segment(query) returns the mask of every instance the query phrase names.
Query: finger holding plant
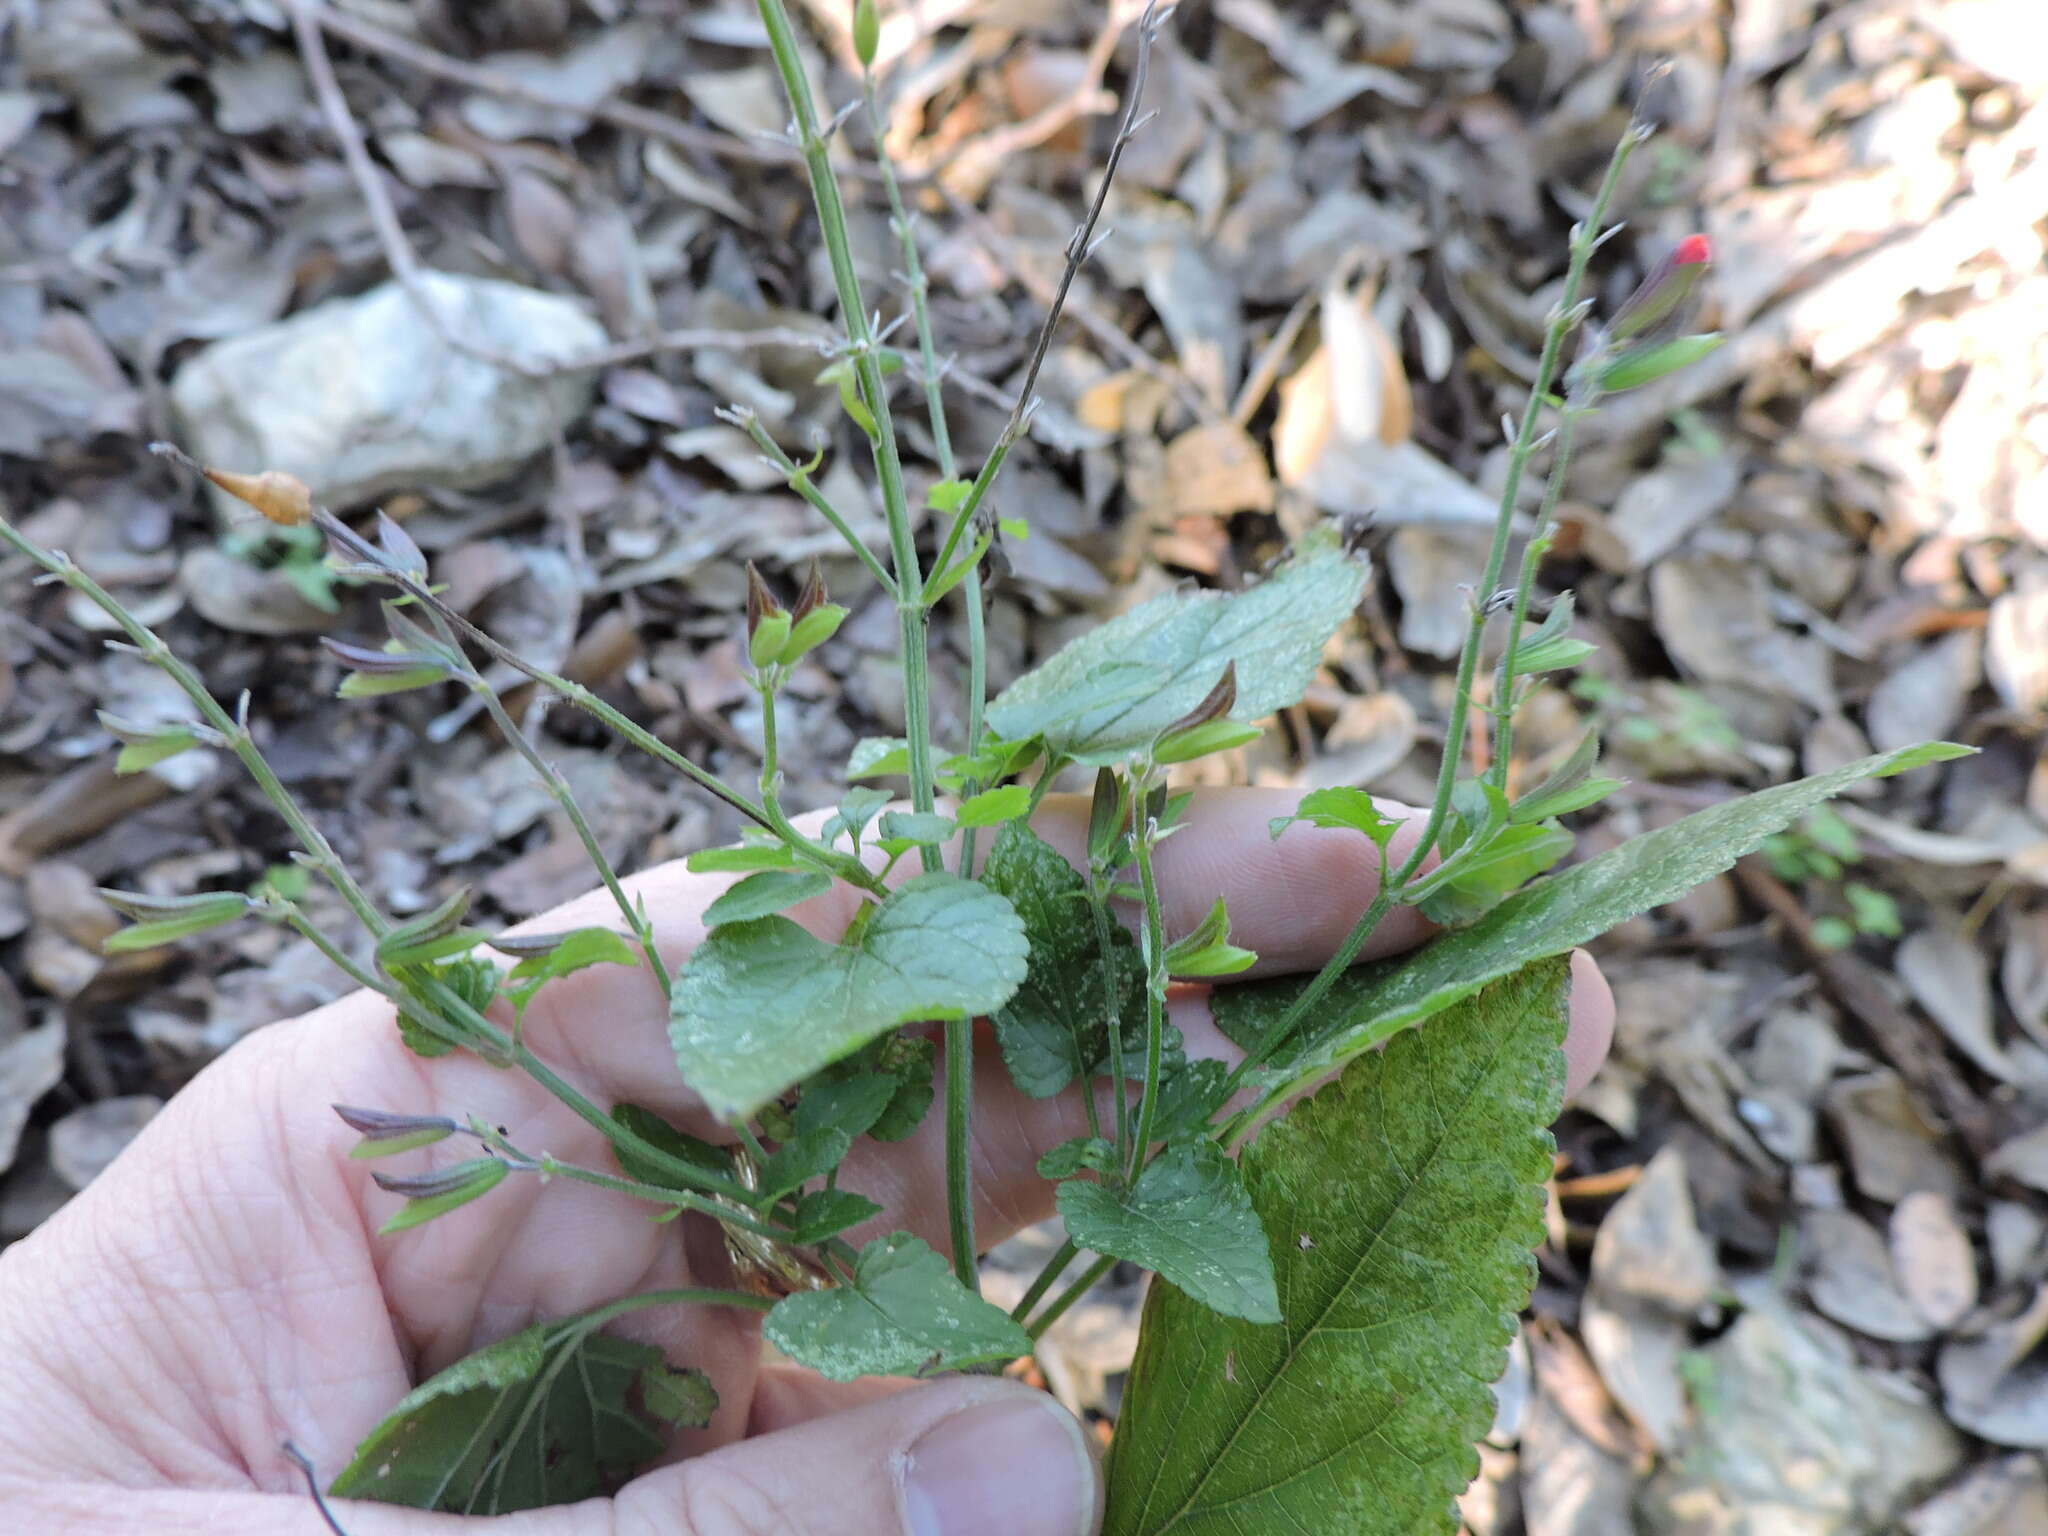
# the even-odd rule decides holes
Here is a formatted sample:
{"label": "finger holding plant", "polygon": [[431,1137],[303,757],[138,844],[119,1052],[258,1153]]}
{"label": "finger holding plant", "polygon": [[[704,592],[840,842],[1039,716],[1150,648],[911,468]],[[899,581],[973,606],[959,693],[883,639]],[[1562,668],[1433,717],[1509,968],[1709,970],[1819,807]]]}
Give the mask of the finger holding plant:
{"label": "finger holding plant", "polygon": [[[112,721],[127,772],[203,743],[235,752],[363,929],[374,963],[364,968],[284,889],[114,899],[138,922],[112,945],[139,948],[249,916],[300,930],[366,989],[356,1022],[383,1006],[379,1050],[419,1058],[387,1101],[342,1100],[364,1161],[460,1147],[457,1158],[373,1176],[396,1274],[411,1242],[490,1268],[498,1235],[585,1197],[632,1225],[616,1293],[445,1366],[364,1440],[333,1492],[426,1507],[501,1511],[610,1492],[660,1451],[676,1424],[704,1424],[760,1387],[755,1321],[785,1356],[829,1380],[983,1372],[1016,1359],[1119,1259],[1156,1273],[1112,1463],[1106,1529],[1118,1536],[1214,1529],[1448,1530],[1542,1234],[1540,1192],[1570,1056],[1581,1077],[1603,1047],[1612,1007],[1577,947],[1712,875],[1856,781],[1956,755],[1942,743],[1893,753],[1717,806],[1554,875],[1574,845],[1563,819],[1613,793],[1593,734],[1537,786],[1512,783],[1515,710],[1538,685],[1586,658],[1565,593],[1529,624],[1576,424],[1602,400],[1704,356],[1714,337],[1678,334],[1710,250],[1690,236],[1604,324],[1580,298],[1639,130],[1624,135],[1571,249],[1473,599],[1431,805],[1393,808],[1354,788],[1206,797],[1174,789],[1176,768],[1256,739],[1263,719],[1296,703],[1364,592],[1365,563],[1325,529],[1240,593],[1172,591],[1081,636],[989,700],[982,616],[994,485],[1028,432],[1035,381],[1060,315],[1048,315],[1007,427],[971,477],[954,459],[913,216],[882,158],[939,481],[925,509],[910,507],[891,390],[908,372],[863,298],[821,113],[783,0],[759,6],[809,178],[845,335],[824,369],[872,463],[888,533],[888,563],[862,546],[813,476],[744,411],[730,413],[896,604],[906,735],[859,745],[838,805],[801,817],[782,804],[780,691],[845,617],[814,568],[792,600],[750,566],[743,644],[764,723],[754,786],[727,784],[578,684],[527,662],[445,604],[413,540],[381,514],[368,535],[322,508],[290,476],[192,466],[275,521],[317,526],[346,575],[384,587],[385,640],[328,642],[351,699],[452,684],[470,690],[565,813],[603,890],[536,932],[474,926],[467,891],[402,924],[381,914],[231,710],[91,576],[0,522],[0,537],[96,604],[194,699],[202,723],[148,731]],[[615,869],[544,746],[487,682],[482,661],[506,663],[743,816],[743,841],[637,877]],[[979,1252],[1051,1207],[1068,1239],[1008,1311],[980,1295]],[[942,740],[932,722],[928,630],[940,602],[961,604],[969,648],[962,735]],[[626,1313],[686,1306],[719,1318],[679,1329],[708,1359],[666,1359],[601,1330]],[[852,35],[876,152],[883,141],[874,6],[861,0]],[[1157,14],[1147,12],[1109,171],[1133,131]],[[1506,587],[1526,473],[1549,450],[1534,526]],[[469,1453],[491,1435],[544,1459],[544,1478]],[[1070,248],[1062,295],[1089,253],[1109,176]],[[1461,778],[1468,730],[1492,731],[1486,769]],[[719,1285],[691,1233],[721,1235]],[[593,1383],[576,1403],[556,1392],[565,1372]],[[907,805],[870,781],[905,779]]]}

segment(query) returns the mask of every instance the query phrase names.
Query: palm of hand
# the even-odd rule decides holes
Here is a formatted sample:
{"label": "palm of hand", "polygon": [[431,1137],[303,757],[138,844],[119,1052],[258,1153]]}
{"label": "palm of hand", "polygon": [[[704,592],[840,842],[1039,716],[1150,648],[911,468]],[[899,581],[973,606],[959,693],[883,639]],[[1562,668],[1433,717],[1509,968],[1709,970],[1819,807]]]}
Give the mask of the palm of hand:
{"label": "palm of hand", "polygon": [[[707,1217],[657,1224],[638,1199],[525,1175],[422,1229],[384,1240],[374,1230],[396,1205],[346,1153],[354,1138],[328,1109],[336,1101],[500,1125],[521,1149],[600,1169],[613,1166],[606,1139],[525,1076],[461,1055],[424,1061],[402,1047],[383,998],[359,993],[243,1043],[181,1093],[95,1186],[0,1261],[0,1346],[18,1363],[11,1386],[0,1386],[0,1461],[82,1488],[294,1492],[298,1475],[280,1448],[292,1441],[329,1477],[416,1380],[517,1329],[645,1290],[732,1283],[721,1234]],[[1170,921],[1192,924],[1220,893],[1266,972],[1311,967],[1327,954],[1373,893],[1369,866],[1355,836],[1301,829],[1281,858],[1264,827],[1293,797],[1246,790],[1196,802],[1187,836],[1164,846],[1160,863]],[[646,971],[604,965],[555,983],[528,1010],[527,1042],[597,1103],[638,1102],[707,1140],[726,1136],[678,1079],[665,1037],[665,1006]],[[761,1366],[758,1314],[710,1306],[635,1313],[617,1327],[710,1374],[722,1401],[709,1427],[680,1436],[676,1456],[787,1426],[895,1390],[890,1382],[837,1387],[792,1368]],[[1016,1092],[992,1047],[976,1053],[976,1231],[985,1246],[1050,1213],[1050,1187],[1034,1172],[1038,1155],[1086,1127],[1077,1096],[1031,1101]],[[884,1204],[875,1231],[901,1227],[945,1247],[942,1116],[933,1115],[904,1143],[856,1148],[842,1182]],[[640,879],[663,951],[677,964],[702,937],[701,910],[727,882],[666,866]],[[1612,1027],[1612,1003],[1589,963],[1580,967],[1569,1051],[1575,1082],[1591,1075]],[[1175,1000],[1172,1018],[1195,1053],[1228,1054],[1199,996]],[[1037,830],[1069,852],[1083,842],[1087,807],[1052,800]],[[838,889],[791,913],[819,933],[836,933],[852,914],[854,893]],[[535,921],[548,930],[614,921],[616,911],[598,894]],[[1374,939],[1380,954],[1414,944],[1424,927],[1403,910]],[[643,1478],[619,1497],[621,1510],[654,1479]]]}

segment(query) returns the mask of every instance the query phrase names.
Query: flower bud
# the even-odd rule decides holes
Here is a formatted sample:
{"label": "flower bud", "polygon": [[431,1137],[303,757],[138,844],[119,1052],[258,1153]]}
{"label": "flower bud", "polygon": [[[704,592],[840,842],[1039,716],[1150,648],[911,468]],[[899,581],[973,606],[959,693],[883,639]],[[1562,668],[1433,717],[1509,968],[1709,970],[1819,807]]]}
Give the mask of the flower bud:
{"label": "flower bud", "polygon": [[364,1138],[349,1154],[354,1159],[367,1159],[396,1154],[429,1146],[461,1130],[456,1122],[445,1117],[403,1115],[385,1111],[336,1104],[331,1106],[343,1121]]}
{"label": "flower bud", "polygon": [[852,28],[852,39],[856,57],[864,69],[872,67],[877,53],[879,37],[879,20],[876,0],[855,0]]}
{"label": "flower bud", "polygon": [[1651,329],[1679,313],[1693,302],[1699,282],[1712,263],[1712,246],[1706,235],[1694,234],[1683,239],[1650,273],[1614,315],[1609,327],[1610,337],[1622,341]]}
{"label": "flower bud", "polygon": [[372,1178],[381,1188],[407,1197],[407,1203],[378,1230],[383,1236],[417,1227],[486,1194],[506,1177],[509,1165],[494,1157],[481,1157],[418,1176],[396,1176],[373,1172]]}
{"label": "flower bud", "polygon": [[750,561],[746,566],[748,585],[746,612],[746,626],[749,658],[756,668],[764,667],[776,661],[790,636],[792,622],[788,612],[772,593],[754,563]]}

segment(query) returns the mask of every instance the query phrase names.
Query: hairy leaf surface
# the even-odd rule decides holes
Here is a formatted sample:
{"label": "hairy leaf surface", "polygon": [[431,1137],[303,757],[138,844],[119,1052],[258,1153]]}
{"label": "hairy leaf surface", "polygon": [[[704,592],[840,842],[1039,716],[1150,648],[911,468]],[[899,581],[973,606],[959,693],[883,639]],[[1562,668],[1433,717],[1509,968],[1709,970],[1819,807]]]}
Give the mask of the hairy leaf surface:
{"label": "hairy leaf surface", "polygon": [[1304,544],[1302,552],[1269,579],[1234,595],[1202,590],[1175,592],[1149,601],[1071,642],[990,702],[988,724],[1012,741],[1042,734],[1050,748],[1082,762],[1107,761],[1150,743],[1204,699],[1229,663],[1237,667],[1236,717],[1254,720],[1298,701],[1329,637],[1351,614],[1362,594],[1366,568],[1326,539]]}
{"label": "hairy leaf surface", "polygon": [[1456,1529],[1455,1498],[1478,1468],[1474,1444],[1487,1430],[1511,1332],[1536,1276],[1531,1251],[1543,1236],[1541,1188],[1554,1147],[1546,1128],[1562,1098],[1567,963],[1553,958],[1487,988],[1433,1024],[1353,1063],[1339,1080],[1265,1130],[1240,1159],[1245,1184],[1272,1246],[1282,1324],[1218,1318],[1173,1284],[1153,1284],[1111,1463],[1106,1536],[1243,1536],[1250,1532],[1341,1532],[1351,1536],[1430,1536]]}
{"label": "hairy leaf surface", "polygon": [[783,916],[723,925],[701,944],[674,985],[670,1037],[684,1078],[714,1112],[729,1118],[747,1116],[792,1085],[901,1024],[992,1011],[1005,1003],[1025,975],[1026,942],[1022,924],[1008,902],[993,890],[951,875],[934,873],[916,877],[889,895],[848,943],[827,944]]}
{"label": "hairy leaf surface", "polygon": [[[1477,923],[1437,939],[1412,958],[1358,967],[1339,979],[1314,1011],[1293,1050],[1283,1049],[1278,1059],[1286,1082],[1305,1082],[1536,959],[1566,953],[1634,916],[1684,895],[1850,785],[1965,754],[1966,748],[1934,742],[1867,758],[1838,769],[1732,800],[1688,816],[1531,886],[1503,901]],[[1242,1045],[1279,1020],[1307,984],[1307,978],[1290,978],[1220,989],[1212,1004],[1220,1028]]]}
{"label": "hairy leaf surface", "polygon": [[1213,1140],[1203,1140],[1170,1148],[1142,1171],[1133,1189],[1121,1194],[1100,1183],[1071,1179],[1059,1185],[1056,1201],[1070,1237],[1085,1250],[1117,1257],[1153,1270],[1189,1297],[1218,1313],[1263,1324],[1281,1321],[1266,1234],[1243,1187],[1237,1167]]}
{"label": "hairy leaf surface", "polygon": [[970,1292],[954,1275],[947,1261],[926,1243],[906,1232],[897,1232],[868,1243],[857,1257],[853,1285],[786,1296],[768,1315],[764,1330],[768,1339],[795,1360],[837,1381],[872,1375],[907,1375],[1013,1358],[1031,1351],[1031,1338],[1007,1312]]}
{"label": "hairy leaf surface", "polygon": [[492,1515],[581,1500],[610,1492],[663,1449],[662,1423],[706,1424],[718,1398],[701,1372],[671,1369],[655,1347],[600,1334],[582,1317],[536,1325],[465,1357],[419,1386],[367,1437],[328,1491],[335,1496],[368,1499],[422,1509]]}

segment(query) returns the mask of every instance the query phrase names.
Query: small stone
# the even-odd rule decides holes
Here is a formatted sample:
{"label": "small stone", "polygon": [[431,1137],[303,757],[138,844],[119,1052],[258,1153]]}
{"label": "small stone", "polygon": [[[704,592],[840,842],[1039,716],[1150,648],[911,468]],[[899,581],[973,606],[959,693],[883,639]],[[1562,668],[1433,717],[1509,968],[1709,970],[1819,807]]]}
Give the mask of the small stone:
{"label": "small stone", "polygon": [[[569,426],[589,405],[595,377],[586,369],[529,376],[450,345],[424,318],[405,288],[393,281],[358,297],[326,302],[287,319],[209,346],[178,369],[169,394],[183,446],[200,462],[248,473],[283,471],[306,481],[315,500],[338,509],[418,486],[475,487],[502,477],[549,444],[553,431]],[[542,369],[589,355],[607,342],[600,325],[569,299],[504,282],[435,271],[419,279],[449,333],[489,353]],[[216,491],[222,515],[234,515],[240,503]]]}

